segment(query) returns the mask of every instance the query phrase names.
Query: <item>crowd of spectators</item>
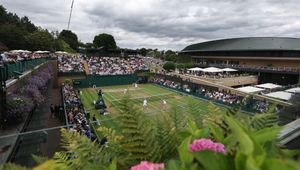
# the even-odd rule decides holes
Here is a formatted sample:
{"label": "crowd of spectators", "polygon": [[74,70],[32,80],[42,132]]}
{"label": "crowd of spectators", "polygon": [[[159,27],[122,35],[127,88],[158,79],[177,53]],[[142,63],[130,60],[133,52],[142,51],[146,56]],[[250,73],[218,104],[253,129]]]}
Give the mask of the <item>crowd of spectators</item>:
{"label": "crowd of spectators", "polygon": [[197,93],[206,97],[207,98],[214,100],[220,101],[227,104],[231,105],[233,104],[237,104],[241,103],[242,97],[237,95],[232,94],[224,92],[225,91],[210,90],[206,89],[203,87],[202,87],[197,90],[196,89],[196,94]]}
{"label": "crowd of spectators", "polygon": [[4,52],[0,54],[0,61],[6,63],[15,63],[21,61],[34,59],[41,58],[45,58],[49,57],[49,54],[47,53],[35,53],[25,52],[27,53],[22,52],[14,53]]}
{"label": "crowd of spectators", "polygon": [[[235,106],[240,105],[244,97],[239,95],[228,93],[230,92],[216,90],[212,89],[208,89],[204,87],[200,87],[195,89],[191,89],[191,88],[188,84],[184,84],[169,80],[162,78],[152,78],[148,81],[150,82],[158,84],[175,89],[184,91],[189,93],[192,92],[196,95],[203,98],[221,103],[231,106]],[[246,103],[244,103],[244,108],[252,112],[265,112],[268,110],[269,106],[268,102],[264,101],[260,101],[251,99]]]}
{"label": "crowd of spectators", "polygon": [[64,55],[59,55],[57,56],[58,62],[58,66],[59,72],[84,72],[84,60],[83,56],[79,55],[75,55],[63,54]]}
{"label": "crowd of spectators", "polygon": [[265,101],[255,101],[253,107],[253,109],[262,113],[267,111],[269,107],[269,103]]}
{"label": "crowd of spectators", "polygon": [[230,73],[226,72],[222,73],[205,73],[201,72],[199,73],[191,72],[191,71],[187,74],[197,76],[203,78],[219,79],[226,78],[230,78],[239,77],[248,76],[251,74],[245,73]]}
{"label": "crowd of spectators", "polygon": [[70,125],[74,125],[70,128],[71,131],[75,131],[85,135],[93,140],[96,139],[95,134],[92,133],[91,128],[88,122],[85,111],[84,112],[83,106],[72,85],[67,84],[63,86],[62,91],[67,116],[68,122]]}
{"label": "crowd of spectators", "polygon": [[90,74],[105,75],[122,75],[133,74],[135,71],[140,70],[148,70],[147,66],[144,62],[142,58],[136,57],[123,58],[117,57],[94,57],[96,56],[89,58],[88,62]]}
{"label": "crowd of spectators", "polygon": [[179,83],[172,81],[161,78],[153,78],[149,80],[150,82],[158,84],[172,88],[180,90],[181,88],[181,83]]}

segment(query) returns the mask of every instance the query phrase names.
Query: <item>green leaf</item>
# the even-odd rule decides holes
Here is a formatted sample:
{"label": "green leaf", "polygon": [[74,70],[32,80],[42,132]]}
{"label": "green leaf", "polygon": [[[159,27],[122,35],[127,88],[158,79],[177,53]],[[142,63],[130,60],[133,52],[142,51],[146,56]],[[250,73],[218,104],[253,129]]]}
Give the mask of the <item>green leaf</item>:
{"label": "green leaf", "polygon": [[252,153],[254,149],[254,145],[252,140],[245,130],[243,128],[237,121],[230,117],[226,116],[226,118],[228,122],[228,124],[235,136],[239,143],[239,151],[240,151],[245,154],[248,155]]}
{"label": "green leaf", "polygon": [[267,170],[299,170],[300,168],[300,163],[295,161],[288,160],[274,159],[269,159],[267,160],[266,160],[262,168],[262,169]]}
{"label": "green leaf", "polygon": [[117,170],[117,163],[116,159],[114,159],[107,169],[108,170]]}
{"label": "green leaf", "polygon": [[276,138],[279,133],[281,129],[280,127],[271,127],[269,128],[265,128],[261,130],[254,132],[253,137],[259,144],[264,145],[266,142],[271,141],[275,139],[276,139]]}
{"label": "green leaf", "polygon": [[244,170],[246,165],[247,156],[245,154],[238,152],[235,157],[235,168],[238,170]]}
{"label": "green leaf", "polygon": [[190,152],[188,148],[189,145],[191,141],[191,137],[189,137],[185,139],[178,148],[179,155],[180,159],[184,165],[190,165],[193,161],[193,156]]}
{"label": "green leaf", "polygon": [[230,162],[230,157],[222,153],[218,153],[210,151],[199,151],[201,152],[196,152],[192,154],[195,156],[195,157],[200,163],[204,168],[206,170],[221,170],[219,169],[226,170],[231,170],[234,168],[232,162]]}

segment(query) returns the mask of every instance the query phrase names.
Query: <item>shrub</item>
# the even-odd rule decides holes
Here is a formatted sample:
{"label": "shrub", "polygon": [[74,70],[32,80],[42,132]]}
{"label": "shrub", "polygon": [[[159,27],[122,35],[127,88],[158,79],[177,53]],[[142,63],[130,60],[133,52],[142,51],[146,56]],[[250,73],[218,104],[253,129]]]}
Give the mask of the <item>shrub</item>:
{"label": "shrub", "polygon": [[164,69],[168,71],[173,70],[175,70],[175,63],[173,62],[166,62],[163,66]]}

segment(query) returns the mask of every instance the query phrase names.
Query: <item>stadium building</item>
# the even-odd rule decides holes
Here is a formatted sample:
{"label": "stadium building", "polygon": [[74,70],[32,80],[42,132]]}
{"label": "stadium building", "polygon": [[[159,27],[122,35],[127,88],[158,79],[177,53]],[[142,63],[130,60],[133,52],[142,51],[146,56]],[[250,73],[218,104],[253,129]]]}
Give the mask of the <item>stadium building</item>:
{"label": "stadium building", "polygon": [[224,39],[205,42],[189,45],[180,52],[182,53],[190,55],[195,62],[204,67],[211,66],[222,68],[226,67],[235,68],[241,71],[250,72],[256,72],[259,76],[259,83],[271,82],[281,84],[283,85],[299,83],[300,79],[299,77],[300,73],[300,38],[270,37],[249,37],[245,38],[240,38]]}

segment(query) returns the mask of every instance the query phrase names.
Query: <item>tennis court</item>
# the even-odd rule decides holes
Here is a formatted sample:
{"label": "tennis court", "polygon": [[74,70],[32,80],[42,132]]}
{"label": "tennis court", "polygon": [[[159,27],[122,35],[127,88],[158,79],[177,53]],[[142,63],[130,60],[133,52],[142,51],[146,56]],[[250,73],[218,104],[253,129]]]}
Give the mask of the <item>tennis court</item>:
{"label": "tennis court", "polygon": [[[98,96],[98,92],[99,88],[87,88],[81,89],[82,93],[81,98],[86,111],[90,112],[91,116],[95,114],[100,120],[109,120],[117,117],[120,112],[120,103],[122,99],[125,95],[129,95],[129,98],[136,108],[144,112],[149,116],[158,115],[163,112],[167,112],[173,107],[171,106],[176,106],[185,113],[187,111],[189,102],[191,102],[197,106],[197,110],[199,110],[199,114],[204,114],[208,112],[208,102],[200,99],[189,96],[167,88],[152,84],[139,84],[137,88],[132,85],[112,86],[102,87],[103,96],[109,115],[100,115],[98,110],[96,110],[93,104],[93,100],[97,100]],[[147,102],[147,106],[143,108],[143,102],[146,98]],[[107,125],[113,123],[113,121],[102,122]],[[167,104],[163,105],[163,100],[165,100]]]}

